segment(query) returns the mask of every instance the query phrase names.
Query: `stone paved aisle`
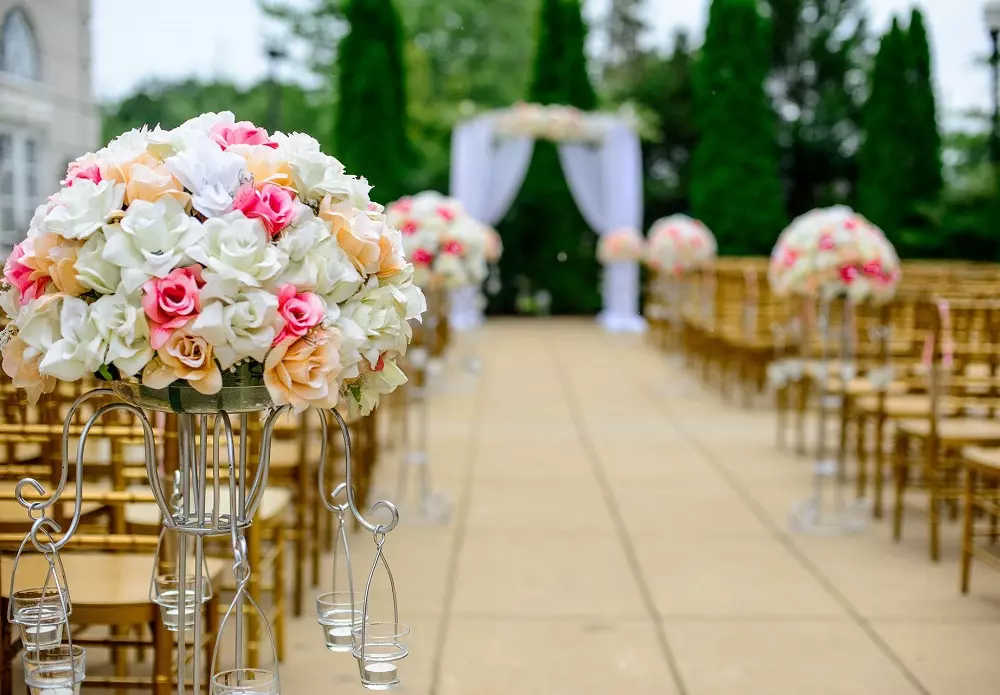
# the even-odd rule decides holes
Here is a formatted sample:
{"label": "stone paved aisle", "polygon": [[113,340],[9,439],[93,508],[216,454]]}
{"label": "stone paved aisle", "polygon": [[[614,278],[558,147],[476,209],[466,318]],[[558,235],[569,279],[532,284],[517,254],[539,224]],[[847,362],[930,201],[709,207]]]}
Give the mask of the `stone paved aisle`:
{"label": "stone paved aisle", "polygon": [[[454,495],[458,508],[450,525],[402,525],[385,546],[399,585],[401,618],[412,625],[411,654],[401,665],[407,693],[446,695],[915,695],[995,695],[1000,687],[1000,573],[977,567],[972,597],[957,594],[957,526],[947,527],[944,559],[937,567],[927,560],[924,525],[914,517],[902,544],[894,545],[883,522],[860,536],[828,539],[791,537],[784,528],[789,505],[809,493],[809,462],[775,450],[773,413],[726,406],[638,340],[602,334],[591,321],[492,321],[478,342],[486,368],[474,388],[453,374],[449,392],[435,397],[432,413],[432,461],[438,487]],[[282,668],[283,693],[361,692],[352,658],[325,652],[313,617],[291,621],[287,659]],[[354,538],[356,579],[367,571],[371,538]]]}

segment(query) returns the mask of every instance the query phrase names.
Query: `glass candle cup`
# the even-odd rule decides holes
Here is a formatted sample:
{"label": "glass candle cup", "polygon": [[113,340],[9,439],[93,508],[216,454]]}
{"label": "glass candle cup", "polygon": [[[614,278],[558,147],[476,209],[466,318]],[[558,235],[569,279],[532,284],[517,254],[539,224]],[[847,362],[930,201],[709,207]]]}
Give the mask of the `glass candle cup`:
{"label": "glass candle cup", "polygon": [[33,651],[57,646],[61,643],[64,626],[68,618],[66,610],[69,605],[69,597],[65,589],[58,590],[53,588],[31,588],[15,591],[11,597],[13,622],[20,626],[24,649]]}
{"label": "glass candle cup", "polygon": [[409,653],[402,641],[409,633],[409,628],[405,625],[392,622],[369,622],[354,627],[352,631],[353,643],[353,654],[357,658],[362,684],[366,688],[372,690],[389,690],[399,684],[400,680],[395,662],[403,658]]}
{"label": "glass candle cup", "polygon": [[178,632],[182,624],[185,630],[193,629],[195,613],[199,605],[205,603],[210,596],[206,586],[208,580],[203,580],[201,601],[196,599],[195,590],[195,579],[193,575],[186,578],[184,585],[184,598],[182,607],[178,579],[178,575],[174,574],[159,575],[154,579],[155,587],[155,601],[160,607],[163,625],[169,631]]}
{"label": "glass candle cup", "polygon": [[79,695],[81,682],[85,679],[85,649],[79,646],[62,645],[49,649],[22,652],[25,683],[28,689],[29,695]]}
{"label": "glass candle cup", "polygon": [[278,695],[279,691],[278,681],[275,672],[259,669],[234,669],[213,675],[212,682],[212,695]]}
{"label": "glass candle cup", "polygon": [[362,598],[347,591],[325,593],[317,597],[316,601],[317,619],[323,631],[325,643],[328,650],[336,652],[349,652],[353,650],[352,630],[362,623]]}

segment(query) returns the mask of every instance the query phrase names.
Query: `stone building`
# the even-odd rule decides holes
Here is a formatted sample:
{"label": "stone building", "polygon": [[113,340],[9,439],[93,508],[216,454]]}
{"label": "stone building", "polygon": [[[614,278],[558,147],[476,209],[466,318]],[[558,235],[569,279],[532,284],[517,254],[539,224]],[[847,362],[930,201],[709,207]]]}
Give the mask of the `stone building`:
{"label": "stone building", "polygon": [[100,123],[98,110],[93,99],[91,73],[91,0],[0,0],[0,259],[24,236],[34,208],[56,189],[69,161],[98,145]]}

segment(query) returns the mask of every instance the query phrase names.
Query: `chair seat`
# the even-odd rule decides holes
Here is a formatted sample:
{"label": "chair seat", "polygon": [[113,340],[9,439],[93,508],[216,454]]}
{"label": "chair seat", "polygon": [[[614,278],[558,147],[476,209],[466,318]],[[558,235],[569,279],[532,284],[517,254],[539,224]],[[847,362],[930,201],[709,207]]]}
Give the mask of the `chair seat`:
{"label": "chair seat", "polygon": [[[265,491],[259,508],[255,517],[263,521],[270,521],[282,513],[291,504],[292,496],[292,491],[284,487],[269,486]],[[135,526],[159,527],[161,520],[160,508],[155,502],[147,503],[143,502],[124,506],[126,523]],[[229,508],[229,495],[228,488],[223,488],[220,492],[220,513],[226,513]],[[128,489],[137,492],[149,489],[136,486]],[[212,503],[211,494],[206,501],[210,512]]]}
{"label": "chair seat", "polygon": [[[1000,421],[992,419],[968,418],[947,418],[939,421],[937,430],[940,440],[950,445],[984,443],[996,442],[1000,446]],[[930,419],[917,419],[897,422],[897,430],[911,437],[925,438],[930,435]]]}
{"label": "chair seat", "polygon": [[[929,415],[931,404],[930,396],[926,394],[898,394],[887,396],[884,401],[884,412],[887,417],[895,419],[904,418],[912,418]],[[878,396],[865,396],[858,399],[855,403],[855,409],[865,414],[872,414],[878,412]],[[956,407],[945,399],[941,407],[942,413],[946,414],[955,412]]]}
{"label": "chair seat", "polygon": [[962,449],[962,457],[966,465],[974,468],[981,473],[985,473],[994,477],[1000,477],[1000,448],[990,448],[978,446],[969,446]]}
{"label": "chair seat", "polygon": [[[845,394],[854,397],[877,393],[876,389],[871,380],[866,377],[856,377],[851,379],[846,382],[846,388],[842,379],[838,377],[831,377],[827,382],[827,389],[829,393],[840,395]],[[905,383],[895,381],[888,384],[886,388],[888,394],[905,394],[908,388]]]}

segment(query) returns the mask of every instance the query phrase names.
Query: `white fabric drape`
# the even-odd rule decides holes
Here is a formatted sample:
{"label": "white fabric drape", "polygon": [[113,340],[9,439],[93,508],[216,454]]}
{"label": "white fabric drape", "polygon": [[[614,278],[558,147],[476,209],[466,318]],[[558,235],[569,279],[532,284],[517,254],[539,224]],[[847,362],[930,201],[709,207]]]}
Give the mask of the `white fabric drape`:
{"label": "white fabric drape", "polygon": [[[563,144],[559,146],[560,160],[572,194],[586,222],[599,234],[605,234],[617,228],[640,229],[643,215],[641,149],[638,137],[622,121],[610,120],[604,140],[598,147],[579,144]],[[643,331],[646,325],[639,314],[640,278],[638,265],[635,261],[605,265],[602,285],[604,309],[598,319],[606,329],[613,331]]]}
{"label": "white fabric drape", "polygon": [[460,124],[453,133],[450,196],[458,200],[471,215],[485,224],[494,226],[506,215],[513,203],[527,173],[535,142],[529,138],[495,138],[494,121],[490,116],[485,116]]}
{"label": "white fabric drape", "polygon": [[[599,145],[563,144],[559,146],[560,160],[573,196],[586,222],[600,235],[620,227],[639,229],[642,221],[642,184],[641,151],[638,137],[623,121],[608,118],[604,140]],[[470,215],[493,227],[505,216],[515,199],[530,165],[534,142],[531,138],[496,138],[494,115],[486,114],[457,125],[453,135],[450,195],[461,202]],[[637,263],[618,263],[605,266],[603,281],[603,310],[598,319],[609,331],[643,331],[646,325],[639,314],[639,271]],[[474,326],[479,324],[480,301],[473,301],[472,293],[459,293],[452,297],[451,322],[457,327]]]}

